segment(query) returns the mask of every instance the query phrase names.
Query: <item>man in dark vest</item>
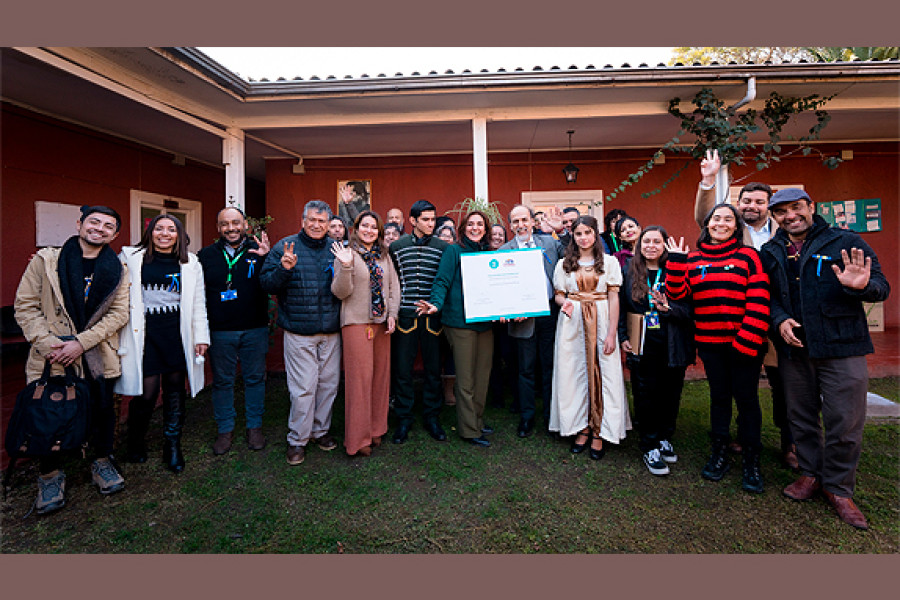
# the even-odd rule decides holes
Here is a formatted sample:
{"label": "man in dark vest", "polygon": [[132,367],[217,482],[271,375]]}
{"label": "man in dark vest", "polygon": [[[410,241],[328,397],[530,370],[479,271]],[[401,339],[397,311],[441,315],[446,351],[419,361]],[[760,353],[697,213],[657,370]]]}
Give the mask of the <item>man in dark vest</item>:
{"label": "man in dark vest", "polygon": [[807,192],[789,187],[773,194],[767,206],[779,227],[773,238],[761,247],[761,259],[771,281],[771,317],[786,394],[788,418],[796,445],[801,477],[782,491],[793,500],[810,500],[821,490],[843,521],[860,529],[868,529],[865,517],[852,500],[866,414],[868,377],[865,355],[874,352],[862,303],[884,301],[891,291],[872,249],[854,232],[829,226],[821,216],[816,215],[814,205]]}
{"label": "man in dark vest", "polygon": [[329,432],[333,406],[339,383],[341,349],[340,326],[340,302],[331,292],[334,257],[330,248],[332,240],[327,236],[328,224],[333,215],[329,206],[321,200],[311,200],[304,206],[302,230],[281,240],[271,250],[266,258],[260,278],[263,289],[278,296],[278,325],[284,329],[284,358],[291,404],[288,426],[286,459],[289,465],[298,465],[304,462],[307,444],[311,439],[321,450],[330,451],[338,446]]}
{"label": "man in dark vest", "polygon": [[[101,494],[108,495],[122,490],[125,484],[112,456],[116,421],[113,391],[114,380],[122,373],[117,351],[119,330],[129,321],[129,282],[126,270],[108,244],[118,236],[122,218],[112,209],[104,206],[84,206],[77,226],[77,235],[68,239],[61,248],[45,248],[37,252],[24,273],[15,297],[15,317],[31,347],[26,367],[26,378],[30,382],[40,378],[46,360],[53,364],[52,374],[62,374],[62,367],[72,366],[89,383],[92,406],[92,451],[95,457],[91,467],[92,482]],[[60,457],[48,456],[39,460],[38,495],[34,510],[39,514],[47,514],[65,506],[65,474],[60,468]]]}
{"label": "man in dark vest", "polygon": [[221,209],[217,216],[217,227],[220,239],[199,251],[198,257],[204,272],[207,314],[212,342],[208,351],[213,377],[212,400],[218,435],[212,447],[214,455],[223,455],[231,449],[235,424],[234,387],[237,365],[239,359],[244,383],[244,397],[247,443],[250,450],[262,450],[267,442],[262,430],[265,394],[266,356],[268,349],[268,295],[261,287],[259,276],[270,246],[266,231],[250,240],[247,235],[247,223],[244,213],[236,207]]}

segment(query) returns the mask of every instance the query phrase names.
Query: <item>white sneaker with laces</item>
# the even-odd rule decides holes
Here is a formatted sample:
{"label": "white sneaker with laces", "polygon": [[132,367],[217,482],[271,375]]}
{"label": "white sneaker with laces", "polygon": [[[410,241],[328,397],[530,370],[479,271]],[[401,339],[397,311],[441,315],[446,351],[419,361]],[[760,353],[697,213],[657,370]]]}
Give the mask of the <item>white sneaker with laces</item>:
{"label": "white sneaker with laces", "polygon": [[667,440],[662,440],[659,444],[659,449],[661,458],[668,463],[677,463],[678,457],[671,443]]}
{"label": "white sneaker with laces", "polygon": [[670,473],[669,467],[667,465],[662,459],[660,455],[660,451],[657,449],[653,449],[643,455],[643,460],[649,471],[653,474],[659,476],[663,476]]}

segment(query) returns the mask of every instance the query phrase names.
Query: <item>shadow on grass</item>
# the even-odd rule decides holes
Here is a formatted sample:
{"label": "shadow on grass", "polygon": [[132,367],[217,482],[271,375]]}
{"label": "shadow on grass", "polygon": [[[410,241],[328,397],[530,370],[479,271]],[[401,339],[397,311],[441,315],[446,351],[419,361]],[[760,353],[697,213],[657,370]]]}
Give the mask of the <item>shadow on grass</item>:
{"label": "shadow on grass", "polygon": [[[16,477],[18,484],[2,507],[3,553],[713,553],[897,553],[900,534],[898,479],[900,428],[894,420],[867,423],[855,499],[869,519],[871,530],[863,533],[841,523],[822,499],[796,504],[779,493],[795,476],[778,464],[779,433],[772,424],[769,390],[760,389],[763,412],[763,473],[767,489],[759,496],[741,491],[739,457],[732,457],[733,468],[719,484],[698,477],[707,454],[708,390],[704,381],[686,384],[674,445],[680,457],[667,478],[652,477],[641,463],[635,432],[598,462],[569,453],[567,441],[557,441],[537,431],[524,441],[515,435],[517,416],[504,409],[488,408],[484,419],[496,429],[489,450],[469,446],[456,437],[454,408],[445,408],[441,418],[450,440],[435,443],[417,423],[405,445],[382,444],[369,459],[348,458],[341,447],[328,453],[311,446],[304,464],[290,468],[284,458],[288,403],[284,378],[270,378],[264,427],[270,444],[261,452],[250,452],[238,434],[232,452],[216,458],[209,451],[215,432],[208,390],[189,403],[185,437],[186,469],[179,477],[166,472],[155,453],[146,465],[122,465],[127,490],[104,499],[91,487],[86,461],[68,460],[68,507],[53,516],[22,518],[33,501],[35,466],[25,465]],[[161,447],[161,415],[155,415],[148,441],[151,448]],[[340,439],[343,428],[343,402],[338,397],[332,430]],[[873,388],[890,387],[873,380]]]}

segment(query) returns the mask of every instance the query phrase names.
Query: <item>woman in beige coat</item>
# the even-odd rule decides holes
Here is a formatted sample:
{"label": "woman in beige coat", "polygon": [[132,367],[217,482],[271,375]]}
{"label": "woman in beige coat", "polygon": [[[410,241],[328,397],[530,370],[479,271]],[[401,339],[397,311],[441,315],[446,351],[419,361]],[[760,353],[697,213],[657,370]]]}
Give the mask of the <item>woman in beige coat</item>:
{"label": "woman in beige coat", "polygon": [[384,231],[380,217],[372,211],[364,211],[358,215],[347,248],[336,241],[331,248],[335,256],[332,293],[342,301],[341,314],[341,328],[345,374],[345,447],[348,455],[369,456],[374,446],[378,446],[387,429],[390,383],[390,335],[394,329],[400,301],[399,280],[384,242]]}

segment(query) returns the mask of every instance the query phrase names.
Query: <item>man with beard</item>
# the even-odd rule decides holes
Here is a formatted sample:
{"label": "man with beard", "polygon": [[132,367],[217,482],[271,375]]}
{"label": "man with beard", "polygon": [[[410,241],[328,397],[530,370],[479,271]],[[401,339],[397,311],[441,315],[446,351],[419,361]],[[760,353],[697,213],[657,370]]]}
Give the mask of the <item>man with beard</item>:
{"label": "man with beard", "polygon": [[865,355],[874,351],[862,303],[885,301],[889,295],[890,287],[871,248],[854,232],[830,226],[816,211],[813,203],[805,191],[788,187],[773,195],[768,206],[780,228],[759,254],[771,281],[771,314],[780,367],[784,381],[790,422],[797,444],[801,476],[783,490],[785,496],[797,501],[810,500],[821,490],[842,521],[860,529],[868,529],[864,515],[854,503],[855,477],[861,451],[867,401],[868,373]]}
{"label": "man with beard", "polygon": [[[516,340],[519,375],[519,392],[520,420],[516,435],[524,438],[531,434],[535,424],[536,404],[535,383],[539,367],[542,386],[544,425],[548,427],[552,394],[553,359],[556,327],[559,308],[555,302],[549,301],[551,314],[514,321],[509,323],[509,335]],[[563,255],[563,244],[547,235],[534,235],[534,214],[531,208],[521,204],[513,207],[508,216],[510,225],[515,237],[500,247],[500,250],[531,248],[540,248],[542,252],[545,278],[541,283],[545,286],[548,299],[553,297],[552,277],[556,265]]]}
{"label": "man with beard", "polygon": [[[40,379],[46,360],[52,364],[51,375],[61,375],[63,370],[55,365],[73,367],[78,375],[86,379],[90,388],[92,425],[91,444],[95,458],[91,466],[91,478],[101,494],[108,495],[124,489],[124,480],[119,473],[112,454],[116,421],[113,391],[114,380],[121,375],[120,359],[116,351],[119,331],[129,320],[129,287],[127,271],[109,245],[118,235],[122,221],[117,212],[106,206],[84,206],[77,227],[77,235],[68,239],[61,248],[44,248],[37,252],[29,264],[18,287],[15,300],[15,317],[31,347],[26,366],[26,377],[29,382]],[[38,496],[34,507],[37,514],[47,514],[65,506],[65,473],[60,469],[61,459],[57,454],[39,458]]]}
{"label": "man with beard", "polygon": [[[747,184],[740,190],[737,202],[737,208],[745,224],[743,241],[745,245],[754,247],[757,251],[775,235],[778,226],[768,212],[768,203],[773,191],[766,183],[752,182]],[[784,465],[792,470],[797,470],[799,466],[794,442],[788,423],[783,381],[778,365],[777,355],[773,344],[769,341],[769,347],[764,359],[764,368],[771,390],[773,406],[773,421],[780,431],[782,461]],[[720,168],[721,163],[717,150],[707,151],[706,156],[701,162],[701,179],[695,203],[695,218],[700,225],[710,210],[715,206],[715,196],[716,176]]]}
{"label": "man with beard", "polygon": [[217,227],[220,239],[199,251],[198,257],[204,272],[207,314],[212,342],[208,351],[213,377],[212,401],[218,435],[212,447],[213,455],[222,455],[231,450],[235,424],[234,385],[239,359],[243,378],[247,444],[252,451],[265,448],[266,440],[262,432],[262,418],[264,410],[266,356],[268,349],[268,295],[261,287],[259,275],[269,249],[269,242],[266,231],[250,240],[246,234],[248,225],[244,213],[237,208],[229,207],[218,212]]}

